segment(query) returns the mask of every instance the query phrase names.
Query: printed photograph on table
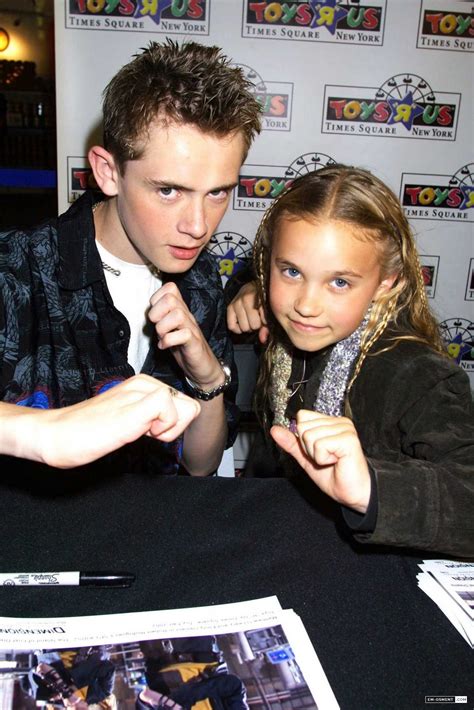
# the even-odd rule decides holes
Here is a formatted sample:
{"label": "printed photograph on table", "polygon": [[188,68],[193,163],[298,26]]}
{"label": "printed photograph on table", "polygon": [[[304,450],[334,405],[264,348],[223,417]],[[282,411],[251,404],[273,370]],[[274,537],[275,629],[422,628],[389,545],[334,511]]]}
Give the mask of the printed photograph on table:
{"label": "printed photograph on table", "polygon": [[317,707],[281,626],[215,635],[157,639],[73,648],[16,650],[0,652],[0,694],[3,710],[25,710],[36,707],[85,709],[148,710],[152,708],[211,710],[227,707],[237,710],[281,708],[284,701],[286,708],[316,709]]}
{"label": "printed photograph on table", "polygon": [[282,609],[277,596],[218,605],[92,616],[32,618],[0,617],[0,701],[2,710],[60,709],[74,705],[77,710],[163,710],[248,710],[251,706],[263,710],[338,710],[338,703],[300,617],[291,609]]}

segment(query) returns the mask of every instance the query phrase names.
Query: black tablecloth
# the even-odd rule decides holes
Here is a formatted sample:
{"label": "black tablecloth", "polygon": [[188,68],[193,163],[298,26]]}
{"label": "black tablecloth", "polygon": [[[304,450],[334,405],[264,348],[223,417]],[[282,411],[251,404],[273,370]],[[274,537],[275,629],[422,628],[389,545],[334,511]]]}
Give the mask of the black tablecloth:
{"label": "black tablecloth", "polygon": [[[13,484],[0,486],[0,516],[2,551],[0,572],[68,570],[122,569],[136,573],[136,582],[130,589],[90,588],[0,588],[0,614],[4,616],[45,616],[97,614],[152,610],[223,603],[276,595],[284,608],[292,608],[301,617],[342,710],[425,709],[425,695],[468,695],[468,707],[474,707],[473,651],[435,604],[416,585],[417,563],[427,556],[390,549],[357,545],[346,535],[337,507],[323,501],[310,481],[296,486],[285,479],[155,478],[129,475],[97,483],[64,496],[45,491],[34,495]],[[39,488],[47,488],[44,479]]]}

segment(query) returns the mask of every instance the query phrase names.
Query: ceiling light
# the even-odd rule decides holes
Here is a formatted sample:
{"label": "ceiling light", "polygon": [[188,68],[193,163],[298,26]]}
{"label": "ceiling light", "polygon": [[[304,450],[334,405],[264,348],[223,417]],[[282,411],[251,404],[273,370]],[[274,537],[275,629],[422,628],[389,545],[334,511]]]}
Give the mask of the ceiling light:
{"label": "ceiling light", "polygon": [[8,47],[10,42],[10,37],[8,33],[4,28],[0,28],[0,52],[1,52],[5,51]]}

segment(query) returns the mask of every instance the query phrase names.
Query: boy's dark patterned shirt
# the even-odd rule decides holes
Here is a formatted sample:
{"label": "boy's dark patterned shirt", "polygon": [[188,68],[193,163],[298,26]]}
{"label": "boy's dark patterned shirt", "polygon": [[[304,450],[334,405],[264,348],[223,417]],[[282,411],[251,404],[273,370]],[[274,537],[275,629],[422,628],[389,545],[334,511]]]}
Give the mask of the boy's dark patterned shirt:
{"label": "boy's dark patterned shirt", "polygon": [[[14,230],[0,234],[0,397],[2,401],[38,408],[60,408],[88,399],[133,375],[135,371],[126,361],[130,331],[127,320],[114,306],[106,284],[99,254],[96,247],[92,213],[94,193],[85,193],[66,213],[31,230]],[[234,403],[237,386],[232,344],[226,328],[223,292],[215,261],[208,251],[204,251],[191,269],[186,273],[163,278],[176,282],[185,301],[216,356],[232,365],[233,383],[225,395],[230,445],[235,437],[238,413]],[[176,469],[176,450],[142,436],[140,442],[131,447],[134,463],[162,473],[173,473]],[[154,339],[142,371],[186,392],[186,387],[182,372],[169,352],[157,350]],[[146,448],[146,461],[135,453]]]}

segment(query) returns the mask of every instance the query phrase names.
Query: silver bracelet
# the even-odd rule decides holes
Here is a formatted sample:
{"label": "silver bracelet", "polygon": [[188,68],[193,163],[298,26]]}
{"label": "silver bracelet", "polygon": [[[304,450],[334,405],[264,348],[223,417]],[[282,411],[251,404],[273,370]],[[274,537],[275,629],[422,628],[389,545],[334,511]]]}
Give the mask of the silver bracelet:
{"label": "silver bracelet", "polygon": [[219,359],[219,363],[225,376],[224,382],[216,387],[209,390],[204,390],[200,388],[187,377],[185,375],[185,379],[187,384],[195,398],[205,401],[209,401],[219,395],[227,389],[231,382],[231,369],[223,360]]}

